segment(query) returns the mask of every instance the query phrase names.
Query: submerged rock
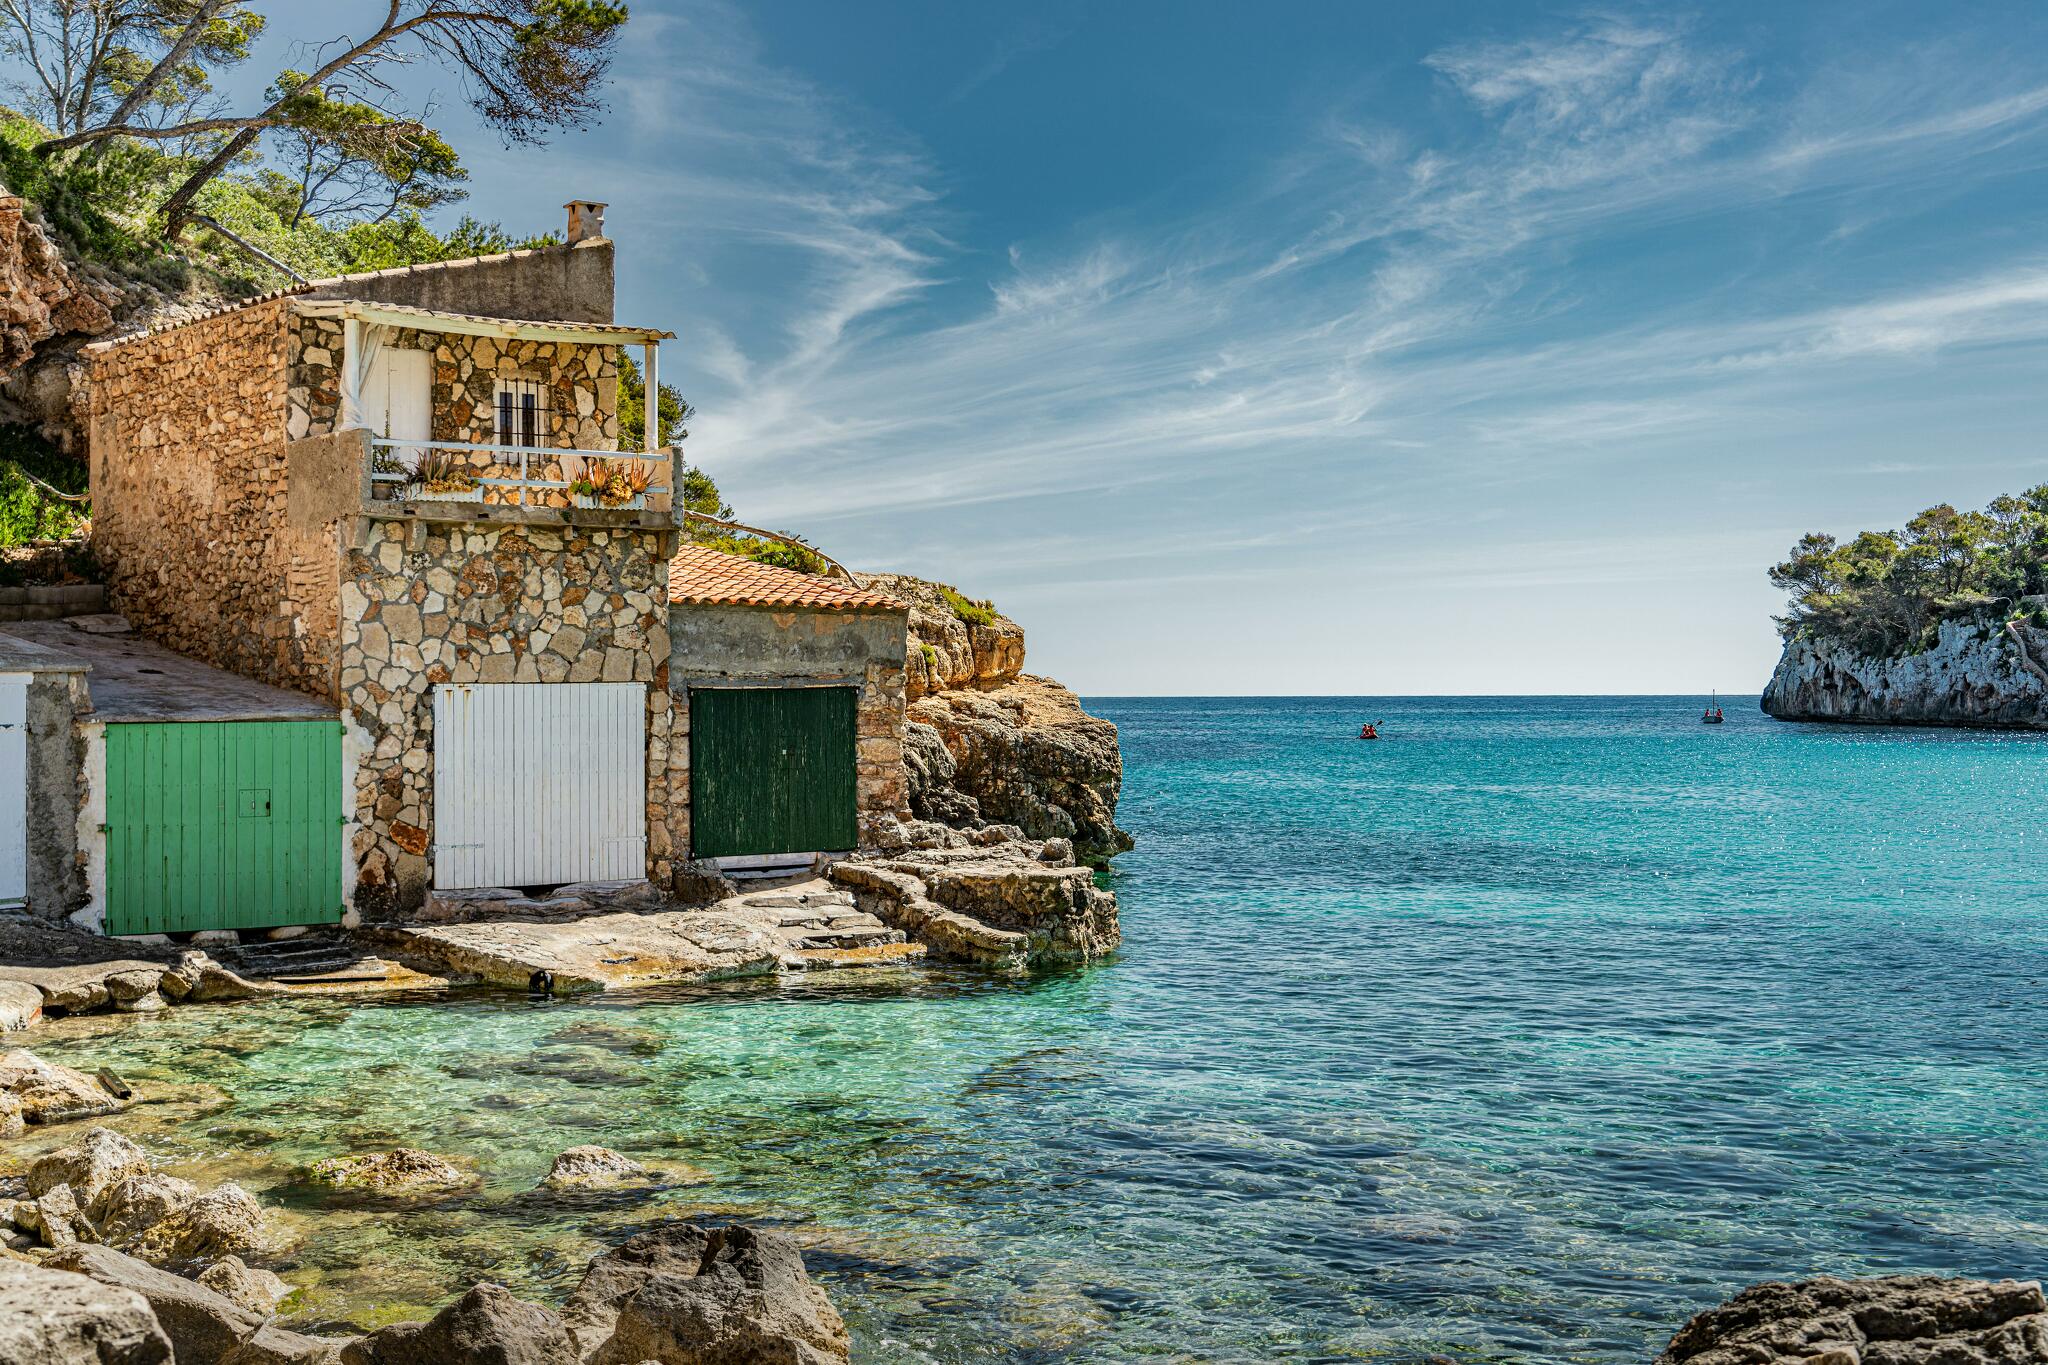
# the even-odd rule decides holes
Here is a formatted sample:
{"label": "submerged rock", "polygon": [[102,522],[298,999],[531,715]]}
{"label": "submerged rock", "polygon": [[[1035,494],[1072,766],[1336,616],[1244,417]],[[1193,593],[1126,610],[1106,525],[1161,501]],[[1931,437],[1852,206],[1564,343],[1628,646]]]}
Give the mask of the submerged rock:
{"label": "submerged rock", "polygon": [[380,1153],[326,1158],[313,1164],[309,1172],[315,1181],[340,1188],[368,1189],[396,1193],[436,1190],[475,1183],[475,1174],[424,1150],[402,1148]]}
{"label": "submerged rock", "polygon": [[615,1185],[650,1178],[652,1173],[644,1165],[608,1148],[596,1145],[582,1145],[565,1150],[556,1157],[543,1184],[553,1188],[574,1188]]}
{"label": "submerged rock", "polygon": [[2026,1362],[2048,1362],[2048,1310],[2039,1283],[1901,1276],[1851,1280],[1824,1277],[1798,1283],[1766,1282],[1744,1290],[1728,1303],[1695,1316],[1672,1339],[1657,1365],[1943,1365],[2022,1365]]}
{"label": "submerged rock", "polygon": [[28,1123],[49,1123],[116,1112],[126,1106],[99,1081],[69,1067],[45,1062],[23,1048],[0,1053],[0,1092],[10,1092],[19,1107],[20,1117]]}
{"label": "submerged rock", "polygon": [[197,1282],[245,1310],[268,1318],[292,1292],[291,1287],[276,1274],[266,1269],[250,1267],[238,1256],[229,1255],[196,1275]]}
{"label": "submerged rock", "polygon": [[547,1308],[519,1299],[502,1286],[482,1282],[427,1322],[394,1324],[350,1343],[338,1354],[341,1365],[579,1365],[579,1352],[562,1318]]}
{"label": "submerged rock", "polygon": [[785,1234],[744,1227],[706,1228],[689,1224],[672,1224],[641,1235],[593,1259],[562,1313],[589,1365],[634,1365],[647,1360],[673,1365],[748,1365],[752,1362],[787,1362],[791,1365],[830,1365],[848,1360],[849,1342],[843,1322],[822,1290],[807,1275],[797,1242]]}
{"label": "submerged rock", "polygon": [[0,1361],[40,1365],[170,1365],[174,1349],[146,1300],[132,1290],[112,1287],[79,1274],[43,1268],[0,1256]]}

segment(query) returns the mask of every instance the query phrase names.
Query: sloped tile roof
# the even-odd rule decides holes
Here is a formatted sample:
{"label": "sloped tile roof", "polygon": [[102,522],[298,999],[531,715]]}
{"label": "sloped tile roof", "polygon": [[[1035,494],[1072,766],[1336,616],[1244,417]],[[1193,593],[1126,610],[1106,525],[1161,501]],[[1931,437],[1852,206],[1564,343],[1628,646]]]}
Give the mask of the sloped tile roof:
{"label": "sloped tile roof", "polygon": [[670,564],[670,601],[674,603],[838,610],[906,610],[904,604],[881,592],[855,587],[844,580],[811,575],[743,559],[699,546],[685,546]]}

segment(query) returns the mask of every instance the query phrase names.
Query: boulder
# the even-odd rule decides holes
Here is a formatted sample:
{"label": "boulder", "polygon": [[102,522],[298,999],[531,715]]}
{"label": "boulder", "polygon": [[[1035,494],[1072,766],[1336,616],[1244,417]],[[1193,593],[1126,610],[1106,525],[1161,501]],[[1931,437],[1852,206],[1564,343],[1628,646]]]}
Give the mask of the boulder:
{"label": "boulder", "polygon": [[0,1361],[39,1365],[172,1365],[173,1347],[146,1300],[134,1291],[112,1287],[78,1274],[44,1268],[0,1256]]}
{"label": "boulder", "polygon": [[361,1338],[343,1348],[338,1356],[343,1365],[578,1365],[581,1355],[563,1319],[549,1309],[519,1299],[497,1284],[481,1283],[425,1323],[397,1323]]}
{"label": "boulder", "polygon": [[89,1127],[75,1142],[35,1160],[27,1172],[26,1181],[30,1196],[38,1196],[59,1185],[68,1185],[80,1203],[89,1207],[106,1188],[128,1175],[147,1171],[148,1157],[140,1147],[119,1134],[100,1126]]}
{"label": "boulder", "polygon": [[[913,701],[907,711],[906,778],[910,808],[919,818],[972,830],[986,822],[1017,826],[1029,839],[1070,839],[1076,857],[1098,866],[1134,846],[1132,840],[1115,822],[1122,781],[1122,764],[1116,725],[1087,713],[1069,690],[1049,679],[1024,674],[993,690],[940,690]],[[953,771],[937,756],[942,747]]]}
{"label": "boulder", "polygon": [[1657,1365],[1923,1365],[2004,1365],[2048,1361],[2048,1312],[2039,1283],[1903,1276],[1852,1280],[1821,1278],[1798,1283],[1766,1282],[1745,1290],[1725,1304],[1693,1317],[1672,1339]]}
{"label": "boulder", "polygon": [[610,1149],[595,1145],[582,1145],[565,1150],[556,1157],[543,1185],[554,1188],[599,1187],[646,1179],[651,1174],[645,1166]]}
{"label": "boulder", "polygon": [[37,1233],[45,1246],[61,1248],[94,1234],[69,1186],[59,1184],[33,1199],[25,1210],[19,1205],[15,1206],[18,1223]]}
{"label": "boulder", "polygon": [[123,1108],[124,1104],[95,1079],[68,1067],[45,1062],[23,1048],[0,1053],[0,1091],[11,1092],[20,1106],[21,1117],[28,1123],[47,1123],[111,1113]]}
{"label": "boulder", "polygon": [[196,1277],[198,1283],[245,1310],[266,1318],[275,1313],[278,1307],[292,1292],[291,1287],[272,1271],[248,1266],[240,1257],[230,1255],[209,1266]]}
{"label": "boulder", "polygon": [[209,1288],[105,1246],[79,1244],[63,1249],[48,1259],[48,1266],[85,1275],[104,1285],[131,1291],[147,1301],[156,1319],[170,1339],[179,1361],[216,1361],[226,1359],[263,1324],[264,1316],[247,1311]]}
{"label": "boulder", "polygon": [[478,1176],[436,1155],[417,1149],[400,1148],[385,1152],[321,1159],[310,1168],[310,1176],[317,1182],[341,1188],[366,1189],[394,1193],[442,1190],[474,1183]]}
{"label": "boulder", "polygon": [[42,1014],[42,993],[34,986],[22,981],[0,980],[0,1033],[25,1028],[38,1021]]}
{"label": "boulder", "polygon": [[209,1262],[228,1256],[268,1250],[276,1240],[264,1210],[246,1190],[228,1182],[194,1199],[139,1235],[131,1248],[136,1255],[155,1264]]}
{"label": "boulder", "polygon": [[198,1198],[198,1191],[190,1182],[159,1172],[140,1170],[129,1172],[100,1191],[86,1211],[106,1244],[128,1247],[149,1230],[190,1205]]}
{"label": "boulder", "polygon": [[752,1365],[757,1362],[821,1365],[848,1360],[849,1342],[843,1323],[822,1290],[806,1274],[798,1244],[785,1234],[742,1227],[707,1228],[689,1224],[672,1224],[641,1235],[595,1258],[562,1312],[591,1365],[632,1365],[651,1360],[670,1365]]}

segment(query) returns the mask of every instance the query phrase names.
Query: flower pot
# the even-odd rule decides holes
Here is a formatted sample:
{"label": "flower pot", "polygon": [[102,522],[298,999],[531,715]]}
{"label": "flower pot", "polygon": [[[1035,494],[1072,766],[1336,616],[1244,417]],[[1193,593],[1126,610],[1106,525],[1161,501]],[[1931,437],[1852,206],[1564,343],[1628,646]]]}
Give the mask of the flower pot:
{"label": "flower pot", "polygon": [[475,488],[462,490],[432,491],[422,488],[410,488],[408,492],[408,500],[423,502],[475,502],[481,500],[481,488]]}
{"label": "flower pot", "polygon": [[645,495],[640,495],[621,501],[608,501],[593,495],[575,494],[574,499],[575,507],[596,510],[633,510],[645,508]]}

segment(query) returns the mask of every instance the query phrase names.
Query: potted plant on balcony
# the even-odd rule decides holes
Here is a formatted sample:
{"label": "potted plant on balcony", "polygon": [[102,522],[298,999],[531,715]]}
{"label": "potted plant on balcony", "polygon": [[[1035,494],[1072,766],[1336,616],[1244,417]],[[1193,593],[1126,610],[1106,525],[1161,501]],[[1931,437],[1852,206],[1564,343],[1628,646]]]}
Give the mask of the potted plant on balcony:
{"label": "potted plant on balcony", "polygon": [[438,502],[461,502],[476,501],[480,482],[477,472],[458,462],[451,452],[430,450],[422,453],[412,472],[412,478],[408,493],[410,500]]}
{"label": "potted plant on balcony", "polygon": [[632,461],[609,470],[582,474],[568,485],[577,508],[625,510],[645,507],[646,492],[652,481],[655,471],[652,465],[643,461]]}

